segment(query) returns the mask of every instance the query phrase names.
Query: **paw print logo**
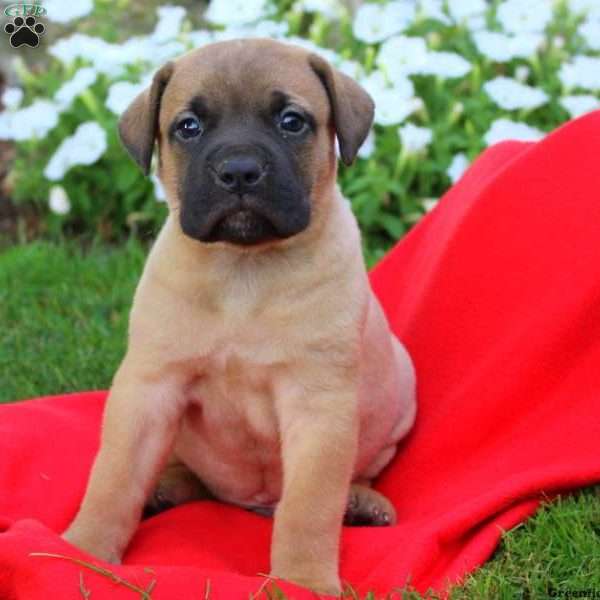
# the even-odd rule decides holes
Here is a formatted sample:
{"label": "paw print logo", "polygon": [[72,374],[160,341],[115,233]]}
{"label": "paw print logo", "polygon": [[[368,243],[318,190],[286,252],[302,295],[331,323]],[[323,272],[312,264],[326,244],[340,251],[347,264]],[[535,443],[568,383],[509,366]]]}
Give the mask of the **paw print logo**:
{"label": "paw print logo", "polygon": [[40,36],[45,33],[45,26],[37,21],[34,16],[27,16],[25,19],[20,16],[16,16],[12,23],[7,23],[4,28],[5,32],[10,35],[10,43],[12,47],[17,48],[23,45],[27,45],[33,48],[38,47]]}

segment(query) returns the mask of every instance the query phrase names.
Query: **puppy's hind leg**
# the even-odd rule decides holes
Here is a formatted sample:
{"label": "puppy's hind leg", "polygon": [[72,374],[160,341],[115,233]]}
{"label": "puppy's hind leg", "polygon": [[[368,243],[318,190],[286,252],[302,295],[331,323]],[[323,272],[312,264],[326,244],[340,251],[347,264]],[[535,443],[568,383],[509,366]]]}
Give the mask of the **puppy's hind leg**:
{"label": "puppy's hind leg", "polygon": [[185,465],[173,457],[161,474],[154,490],[148,499],[144,508],[144,518],[153,516],[178,505],[194,501],[214,499],[214,497],[200,479]]}
{"label": "puppy's hind leg", "polygon": [[388,526],[396,524],[396,512],[391,502],[380,493],[367,485],[356,483],[351,485],[349,496],[347,509],[344,518],[344,525],[349,526]]}

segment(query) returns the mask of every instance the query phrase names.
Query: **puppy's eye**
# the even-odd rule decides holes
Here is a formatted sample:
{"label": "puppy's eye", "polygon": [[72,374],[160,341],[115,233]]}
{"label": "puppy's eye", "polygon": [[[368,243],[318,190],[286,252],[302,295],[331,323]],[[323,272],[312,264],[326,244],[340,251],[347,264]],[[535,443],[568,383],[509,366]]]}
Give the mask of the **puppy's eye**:
{"label": "puppy's eye", "polygon": [[180,121],[177,125],[176,129],[177,133],[182,139],[187,140],[196,137],[201,134],[203,130],[202,125],[198,119],[194,117],[186,117]]}
{"label": "puppy's eye", "polygon": [[280,116],[279,125],[280,129],[286,132],[297,134],[303,132],[307,125],[307,123],[304,117],[295,111],[286,111]]}

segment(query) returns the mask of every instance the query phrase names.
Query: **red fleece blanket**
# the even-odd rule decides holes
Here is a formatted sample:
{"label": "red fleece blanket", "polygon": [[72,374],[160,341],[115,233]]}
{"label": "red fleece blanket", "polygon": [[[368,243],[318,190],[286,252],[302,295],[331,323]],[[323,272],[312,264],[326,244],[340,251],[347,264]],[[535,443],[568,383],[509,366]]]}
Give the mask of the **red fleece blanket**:
{"label": "red fleece blanket", "polygon": [[[537,144],[507,142],[488,149],[439,204],[372,272],[372,283],[398,336],[405,342],[415,362],[418,378],[419,411],[416,427],[377,484],[398,508],[399,524],[391,528],[346,528],[343,533],[341,572],[361,593],[371,589],[383,594],[409,582],[418,589],[442,589],[482,563],[491,555],[502,533],[535,512],[540,496],[600,481],[600,111],[567,124]],[[91,600],[140,598],[134,591],[84,567],[56,558],[30,556],[34,552],[56,553],[96,561],[62,542],[57,534],[70,522],[80,502],[97,444],[104,392],[41,399],[0,407],[0,599],[81,600],[90,589]],[[121,566],[111,569],[130,584],[147,588],[154,581],[153,600],[244,599],[264,585],[259,573],[268,572],[271,520],[230,506],[205,501],[180,507],[142,522]],[[283,586],[296,599],[315,597],[295,586]]]}

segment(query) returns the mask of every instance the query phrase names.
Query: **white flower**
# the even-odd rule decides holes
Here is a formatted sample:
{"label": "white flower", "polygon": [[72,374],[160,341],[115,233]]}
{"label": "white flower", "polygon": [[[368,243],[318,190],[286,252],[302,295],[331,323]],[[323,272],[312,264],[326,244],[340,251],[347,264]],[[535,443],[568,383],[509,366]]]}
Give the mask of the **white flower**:
{"label": "white flower", "polygon": [[347,13],[347,9],[340,0],[297,0],[294,4],[292,8],[295,12],[317,13],[329,19],[334,20],[341,18]]}
{"label": "white flower", "polygon": [[579,26],[578,32],[584,39],[589,48],[593,50],[600,50],[600,20],[588,20]]}
{"label": "white flower", "polygon": [[9,112],[5,111],[5,112],[0,113],[0,140],[13,140],[13,124],[12,117]]}
{"label": "white flower", "polygon": [[462,77],[471,70],[471,64],[460,55],[450,52],[436,52],[428,51],[425,42],[422,38],[399,35],[390,38],[382,44],[376,60],[378,65],[392,82],[412,74],[433,75],[443,77]]}
{"label": "white flower", "polygon": [[68,2],[64,0],[44,0],[43,5],[47,12],[47,18],[58,23],[67,23],[73,20],[86,16],[92,12],[94,8],[94,4],[93,0],[72,0]]}
{"label": "white flower", "polygon": [[422,152],[431,143],[433,135],[431,130],[427,128],[417,126],[411,123],[407,123],[407,124],[399,128],[398,132],[402,145],[403,152],[410,154],[416,154]]}
{"label": "white flower", "polygon": [[154,195],[157,202],[165,202],[167,199],[165,191],[161,181],[156,174],[157,173],[152,173],[150,176],[151,181],[153,182],[154,190]]}
{"label": "white flower", "polygon": [[600,100],[596,97],[592,95],[572,95],[563,97],[560,99],[560,103],[570,115],[573,118],[577,117],[596,109],[600,108]]}
{"label": "white flower", "polygon": [[66,191],[61,185],[55,185],[50,188],[48,204],[51,211],[56,214],[61,215],[67,214],[71,210],[71,205]]}
{"label": "white flower", "polygon": [[33,139],[41,139],[45,137],[47,133],[57,125],[59,118],[59,108],[53,103],[46,100],[37,100],[29,106],[13,112],[7,111],[0,113],[0,139],[8,139],[18,141],[23,141]]}
{"label": "white flower", "polygon": [[420,17],[439,21],[447,25],[451,23],[450,19],[444,11],[444,4],[443,0],[419,0],[418,7],[418,13]]}
{"label": "white flower", "polygon": [[436,207],[439,201],[439,199],[437,198],[424,198],[422,201],[423,208],[424,208],[426,213],[430,212]]}
{"label": "white flower", "polygon": [[459,55],[451,52],[436,52],[428,51],[425,42],[422,38],[400,35],[389,38],[382,44],[376,60],[378,65],[392,82],[412,74],[433,75],[443,77],[462,77],[471,70],[472,66],[469,62]]}
{"label": "white flower", "polygon": [[96,121],[90,121],[81,124],[72,136],[65,138],[51,158],[44,171],[44,175],[48,180],[55,181],[62,179],[67,171],[73,166],[93,164],[103,155],[107,148],[107,136],[105,131]]}
{"label": "white flower", "polygon": [[0,112],[0,140],[13,140],[15,133],[13,129],[15,125],[13,115],[14,114],[8,111]]}
{"label": "white flower", "polygon": [[374,122],[383,126],[399,124],[406,119],[410,115],[423,109],[424,104],[422,99],[418,97],[413,97],[405,100],[401,100],[394,96],[394,88],[392,88],[391,93],[386,96],[383,101],[376,105]]}
{"label": "white flower", "polygon": [[286,22],[279,22],[268,20],[264,20],[255,24],[243,26],[232,26],[228,27],[222,31],[212,32],[212,41],[224,41],[243,38],[270,38],[281,39],[285,37],[288,31],[289,27]]}
{"label": "white flower", "polygon": [[368,134],[365,140],[361,146],[358,151],[358,157],[364,159],[369,158],[373,153],[376,147],[375,142],[375,133],[373,129],[371,129]]}
{"label": "white flower", "polygon": [[204,17],[210,22],[222,25],[240,25],[255,22],[267,16],[269,8],[269,4],[268,0],[211,0]]}
{"label": "white flower", "polygon": [[151,54],[145,59],[154,65],[161,65],[169,60],[178,56],[185,52],[186,47],[182,42],[177,41],[173,41],[148,47]]}
{"label": "white flower", "polygon": [[415,17],[415,10],[414,3],[407,0],[396,0],[382,4],[376,4],[368,3],[362,4],[356,13],[353,24],[354,37],[362,41],[371,44],[383,41],[396,33],[403,31],[412,23]]}
{"label": "white flower", "polygon": [[462,22],[471,18],[480,16],[486,13],[487,6],[485,0],[447,0],[447,5],[450,15],[455,22]]}
{"label": "white flower", "polygon": [[419,74],[430,75],[441,77],[451,78],[462,77],[468,73],[472,67],[471,63],[459,55],[451,52],[429,52],[425,63],[420,69]]}
{"label": "white flower", "polygon": [[116,77],[122,75],[125,70],[125,66],[141,61],[151,61],[156,60],[155,48],[159,45],[150,43],[149,38],[144,38],[134,37],[129,39],[121,44],[116,44],[104,43],[100,54],[94,54],[88,58],[99,72],[103,73],[112,77]]}
{"label": "white flower", "polygon": [[253,28],[255,38],[256,37],[283,38],[288,34],[289,26],[287,22],[281,22],[265,19],[256,24]]}
{"label": "white flower", "polygon": [[515,122],[505,118],[501,118],[494,121],[488,131],[484,136],[485,143],[489,146],[502,141],[509,140],[536,141],[540,139],[545,135],[544,132],[520,122]]}
{"label": "white flower", "polygon": [[[92,63],[98,72],[104,73],[113,76],[117,76],[123,72],[123,65],[131,63],[138,59],[138,54],[134,57],[130,56],[132,46],[137,38],[132,38],[121,45],[111,44],[99,38],[80,33],[76,33],[68,37],[62,38],[48,48],[49,54],[68,66],[79,58],[86,60]],[[146,48],[141,48],[142,56],[147,58]]]}
{"label": "white flower", "polygon": [[172,40],[178,36],[181,30],[182,23],[186,13],[185,9],[180,6],[174,6],[168,5],[157,8],[158,21],[153,33],[150,36],[154,42],[163,43]]}
{"label": "white flower", "polygon": [[450,112],[450,116],[451,122],[455,123],[460,117],[464,112],[464,105],[462,102],[458,101],[454,103]]}
{"label": "white flower", "polygon": [[566,43],[564,36],[560,35],[555,35],[552,40],[552,44],[555,48],[560,49],[564,48],[564,47]]}
{"label": "white flower", "polygon": [[113,83],[109,89],[106,101],[106,105],[109,110],[118,116],[120,116],[134,99],[145,89],[146,85],[143,83],[133,83],[125,81]]}
{"label": "white flower", "polygon": [[56,93],[54,99],[61,110],[67,109],[77,97],[91,86],[97,80],[97,73],[94,68],[86,67],[78,70],[75,74],[72,79],[62,85]]}
{"label": "white flower", "polygon": [[474,16],[467,18],[465,22],[466,26],[469,31],[474,32],[480,31],[485,29],[487,25],[486,17],[483,15],[474,15]]}
{"label": "white flower", "polygon": [[55,58],[67,65],[73,62],[78,58],[82,58],[92,60],[98,54],[103,52],[108,44],[102,39],[78,33],[60,39],[48,48],[48,53]]}
{"label": "white flower", "polygon": [[184,45],[177,41],[171,41],[164,43],[159,43],[147,36],[133,37],[122,43],[112,44],[101,39],[83,34],[76,33],[69,37],[60,39],[49,48],[48,52],[53,56],[65,64],[70,64],[79,58],[89,61],[99,73],[103,73],[115,78],[123,74],[127,65],[142,62],[158,65],[175,56],[182,53],[185,49]]}
{"label": "white flower", "polygon": [[400,35],[389,38],[382,44],[376,60],[377,64],[391,81],[401,79],[411,74],[420,73],[423,67],[427,62],[428,58],[428,51],[424,40],[421,38]]}
{"label": "white flower", "polygon": [[538,33],[544,30],[552,18],[552,7],[547,0],[507,0],[500,4],[497,11],[497,18],[505,31],[511,32],[516,34],[529,33]]}
{"label": "white flower", "polygon": [[187,33],[187,38],[190,42],[193,48],[197,48],[202,47],[208,44],[213,42],[213,32],[205,30],[195,30]]}
{"label": "white flower", "polygon": [[1,100],[2,103],[7,110],[15,110],[19,108],[23,99],[24,93],[20,88],[14,87],[9,87],[5,89],[2,95]]}
{"label": "white flower", "polygon": [[454,185],[458,181],[469,166],[469,161],[467,157],[464,153],[457,153],[454,157],[446,172]]}
{"label": "white flower", "polygon": [[485,83],[483,89],[497,105],[507,110],[526,109],[534,109],[548,102],[549,98],[547,94],[541,90],[518,82],[507,77],[499,76]]}
{"label": "white flower", "polygon": [[562,65],[558,73],[559,78],[566,88],[580,88],[588,90],[600,90],[600,58],[581,55],[577,55],[569,62]]}
{"label": "white flower", "polygon": [[73,148],[76,152],[77,164],[89,165],[94,163],[103,155],[107,148],[107,136],[105,131],[96,121],[89,121],[79,125],[73,137],[71,138],[74,142]]}
{"label": "white flower", "polygon": [[414,84],[407,78],[397,79],[392,86],[387,83],[383,73],[376,71],[361,80],[361,84],[371,96],[375,103],[375,123],[385,126],[401,123],[411,114],[422,108],[423,104],[422,99],[414,97]]}
{"label": "white flower", "polygon": [[336,65],[338,69],[343,73],[354,79],[359,79],[364,75],[364,70],[362,66],[359,62],[351,60],[340,60]]}
{"label": "white flower", "polygon": [[14,139],[17,141],[26,140],[34,138],[41,139],[52,129],[58,124],[59,110],[55,104],[45,100],[36,100],[33,104],[16,112],[12,113],[16,127],[15,135]]}
{"label": "white flower", "polygon": [[72,165],[71,160],[67,153],[64,146],[62,144],[59,148],[60,152],[57,151],[50,159],[43,172],[44,176],[50,181],[58,181],[62,179],[67,171]]}
{"label": "white flower", "polygon": [[484,30],[486,31],[478,31],[473,34],[475,44],[480,52],[489,59],[496,62],[507,62],[515,58],[529,58],[537,51],[544,41],[543,35],[539,34],[523,34],[516,36],[511,36],[500,33]]}
{"label": "white flower", "polygon": [[578,14],[584,14],[589,17],[587,18],[600,19],[600,3],[596,0],[569,0],[568,5],[569,10],[573,13]]}
{"label": "white flower", "polygon": [[527,66],[523,65],[519,65],[515,70],[515,77],[519,82],[524,83],[528,78],[530,74],[530,70]]}
{"label": "white flower", "polygon": [[305,38],[294,36],[290,36],[281,40],[282,42],[291,44],[302,47],[304,49],[317,54],[329,62],[335,65],[341,62],[342,60],[336,52],[327,48],[324,48]]}

